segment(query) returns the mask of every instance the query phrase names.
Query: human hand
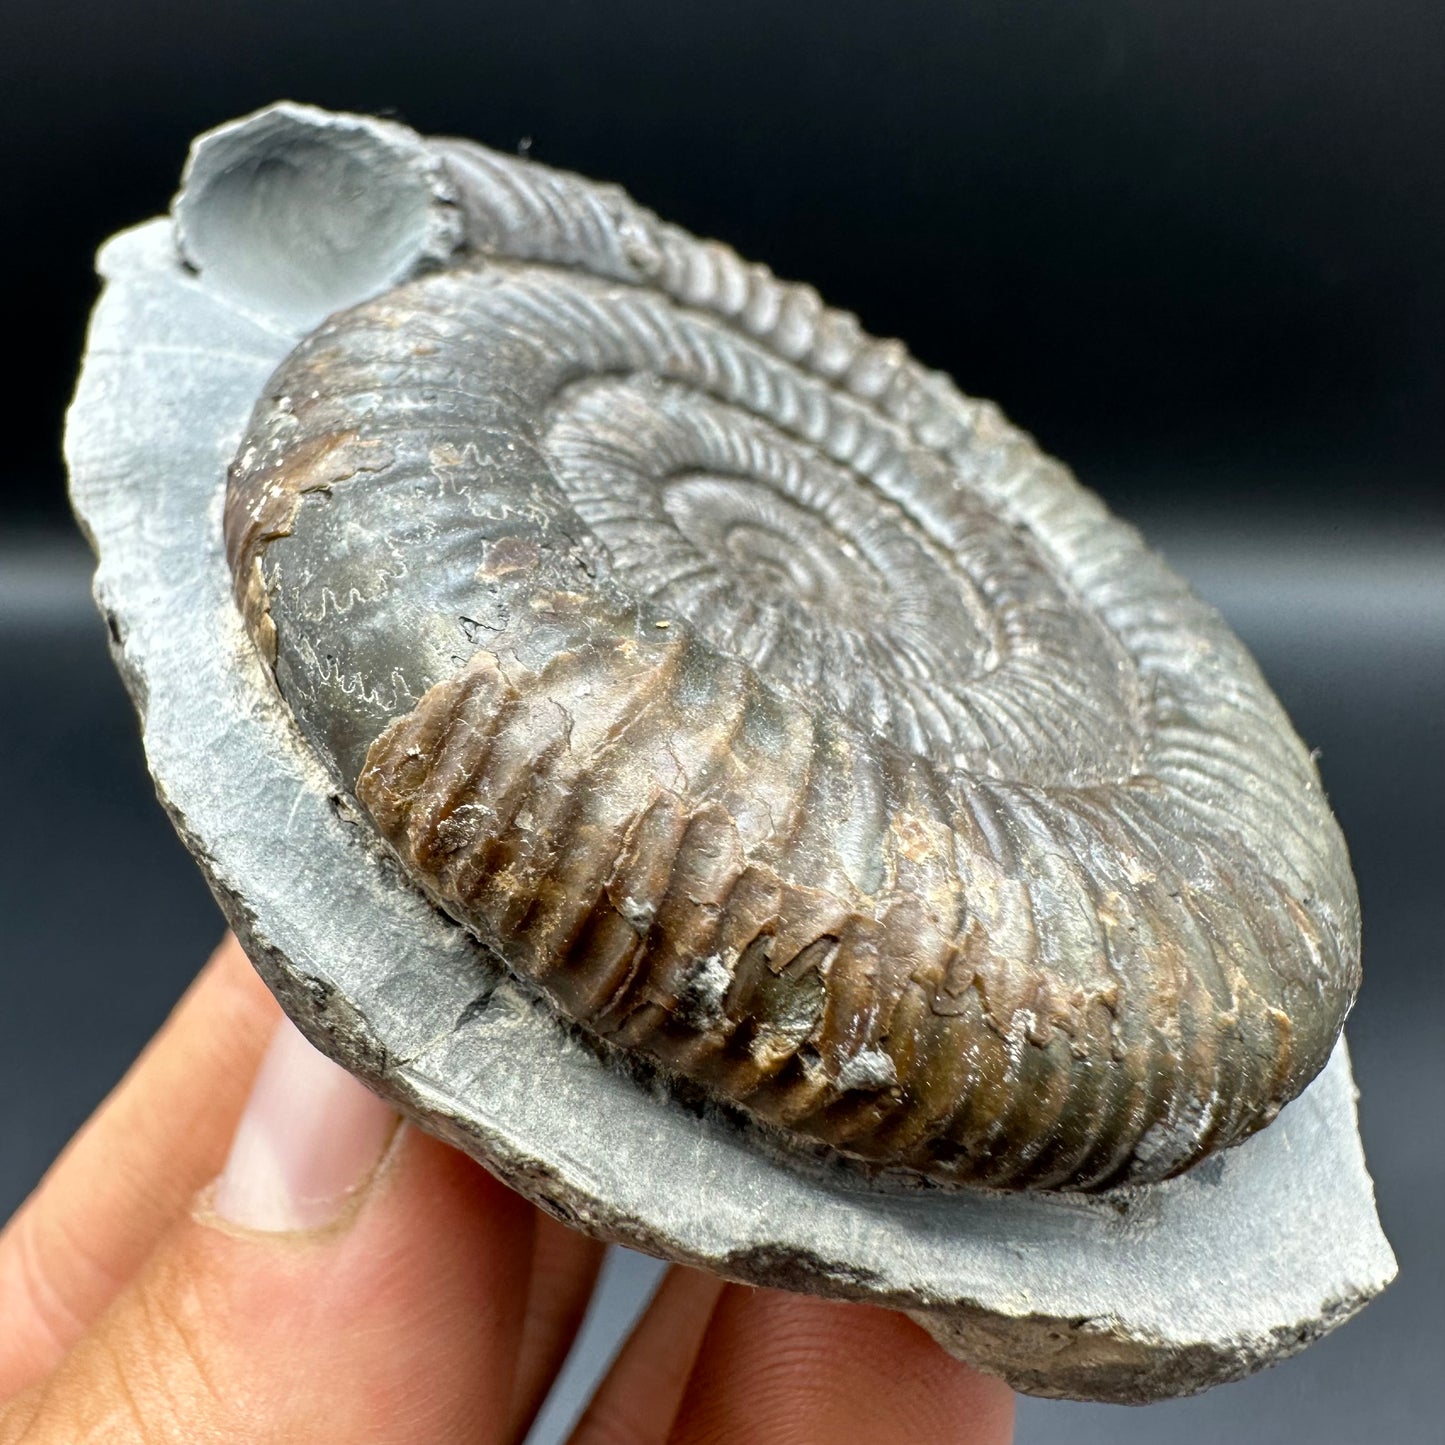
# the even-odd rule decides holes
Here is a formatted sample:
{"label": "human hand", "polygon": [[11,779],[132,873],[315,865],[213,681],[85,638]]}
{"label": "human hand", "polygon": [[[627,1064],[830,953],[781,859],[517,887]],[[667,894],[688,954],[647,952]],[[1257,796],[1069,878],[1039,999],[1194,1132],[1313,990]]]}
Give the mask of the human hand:
{"label": "human hand", "polygon": [[[283,1017],[233,939],[228,938],[128,1075],[85,1126],[0,1236],[0,1445],[87,1441],[124,1442],[489,1442],[520,1442],[564,1359],[595,1281],[603,1247],[556,1224],[458,1152],[398,1121],[392,1109],[312,1049]],[[992,1445],[1010,1440],[1013,1402],[1006,1387],[951,1360],[914,1324],[891,1312],[746,1288],[674,1267],[606,1378],[574,1436],[574,1445],[661,1445],[661,1441],[820,1445],[825,1442]]]}

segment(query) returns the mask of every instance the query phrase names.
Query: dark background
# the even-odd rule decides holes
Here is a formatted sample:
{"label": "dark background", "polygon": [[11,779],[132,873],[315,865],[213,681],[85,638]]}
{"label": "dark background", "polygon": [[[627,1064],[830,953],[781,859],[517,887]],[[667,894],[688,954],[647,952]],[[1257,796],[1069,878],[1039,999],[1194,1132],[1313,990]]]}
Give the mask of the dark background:
{"label": "dark background", "polygon": [[[9,816],[0,848],[0,1218],[15,1205],[153,1028],[218,931],[219,916],[152,798],[133,722],[85,595],[87,565],[65,507],[58,434],[94,292],[90,257],[106,234],[166,208],[191,134],[280,97],[395,114],[424,131],[459,133],[622,184],[660,213],[798,278],[1002,406],[1147,533],[1236,624],[1313,746],[1355,854],[1366,918],[1366,988],[1351,1025],[1365,1140],[1403,1278],[1356,1322],[1279,1370],[1197,1400],[1143,1411],[1023,1403],[1019,1440],[1440,1441],[1445,1413],[1440,1141],[1445,1110],[1445,971],[1441,967],[1445,725],[1445,7],[1436,0],[1072,0],[1068,3],[682,3],[211,3],[6,0],[0,11],[0,263],[12,356],[0,506],[0,743]],[[624,1257],[588,1336],[594,1358],[647,1278]]]}

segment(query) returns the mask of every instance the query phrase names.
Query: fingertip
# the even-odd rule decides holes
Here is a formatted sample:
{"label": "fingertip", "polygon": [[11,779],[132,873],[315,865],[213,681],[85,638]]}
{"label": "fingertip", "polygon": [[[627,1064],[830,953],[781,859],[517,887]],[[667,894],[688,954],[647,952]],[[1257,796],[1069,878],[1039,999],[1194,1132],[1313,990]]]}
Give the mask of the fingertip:
{"label": "fingertip", "polygon": [[948,1356],[921,1328],[895,1311],[731,1285],[717,1305],[678,1418],[678,1441],[766,1438],[784,1445],[828,1445],[866,1439],[876,1445],[1005,1445],[1013,1436],[1013,1395],[1005,1384]]}
{"label": "fingertip", "polygon": [[280,1010],[268,988],[233,932],[227,930],[197,975],[197,984],[206,979],[228,990],[234,990],[249,1003],[258,1004],[279,1014]]}
{"label": "fingertip", "polygon": [[236,1130],[224,1168],[210,1197],[211,1207],[222,1220],[243,1228],[279,1232],[313,1229],[332,1224],[369,1179],[398,1123],[395,1110],[309,1043],[289,1020],[283,1018],[276,1026]]}
{"label": "fingertip", "polygon": [[187,1439],[325,1439],[338,1445],[375,1440],[382,1424],[388,1439],[492,1439],[512,1407],[515,1358],[531,1260],[533,1210],[464,1156],[405,1126],[335,1217],[308,1228],[276,1227],[272,1199],[261,1197],[261,1220],[226,1221],[205,1212],[206,1197],[167,1234],[136,1279],[61,1365],[48,1406],[59,1438],[81,1438],[116,1411],[147,1439],[158,1422],[176,1421]]}
{"label": "fingertip", "polygon": [[0,1236],[0,1293],[10,1306],[0,1333],[0,1391],[12,1391],[44,1377],[138,1271],[166,1229],[188,1208],[195,1193],[219,1168],[256,1065],[281,1011],[232,935],[227,934],[137,1061],[68,1145]]}
{"label": "fingertip", "polygon": [[521,1440],[526,1436],[573,1344],[594,1291],[606,1246],[541,1213],[535,1213],[531,1267],[525,1308],[517,1348],[517,1366],[508,1439]]}
{"label": "fingertip", "polygon": [[572,1437],[572,1445],[660,1445],[668,1439],[708,1329],[712,1311],[725,1286],[720,1278],[674,1264],[665,1274],[646,1311],[608,1371]]}
{"label": "fingertip", "polygon": [[224,932],[210,954],[204,967],[213,968],[230,968],[235,967],[250,968],[249,960],[234,931],[228,928]]}

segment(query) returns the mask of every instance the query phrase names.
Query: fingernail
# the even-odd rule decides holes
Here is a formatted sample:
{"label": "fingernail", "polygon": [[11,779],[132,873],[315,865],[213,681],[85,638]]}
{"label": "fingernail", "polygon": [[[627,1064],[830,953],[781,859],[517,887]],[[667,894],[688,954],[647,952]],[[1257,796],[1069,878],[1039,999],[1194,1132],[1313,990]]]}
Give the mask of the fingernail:
{"label": "fingernail", "polygon": [[231,1224],[258,1231],[314,1230],[334,1222],[372,1175],[398,1119],[394,1110],[311,1046],[289,1020],[283,1019],[267,1049],[210,1204],[216,1214]]}

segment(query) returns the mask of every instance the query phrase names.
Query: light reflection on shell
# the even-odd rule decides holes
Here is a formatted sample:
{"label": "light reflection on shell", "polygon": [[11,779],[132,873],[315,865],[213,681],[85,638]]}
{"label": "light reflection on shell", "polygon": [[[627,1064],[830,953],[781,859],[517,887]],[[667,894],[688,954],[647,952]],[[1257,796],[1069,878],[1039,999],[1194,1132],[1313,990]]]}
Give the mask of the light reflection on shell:
{"label": "light reflection on shell", "polygon": [[1310,759],[1238,641],[1101,503],[998,416],[800,288],[656,220],[617,191],[462,143],[444,147],[469,229],[455,263],[322,323],[274,376],[231,472],[225,527],[238,600],[298,722],[420,887],[584,1028],[811,1144],[948,1183],[1078,1189],[1166,1177],[1265,1125],[1323,1067],[1358,984],[1358,909],[1346,854]]}

